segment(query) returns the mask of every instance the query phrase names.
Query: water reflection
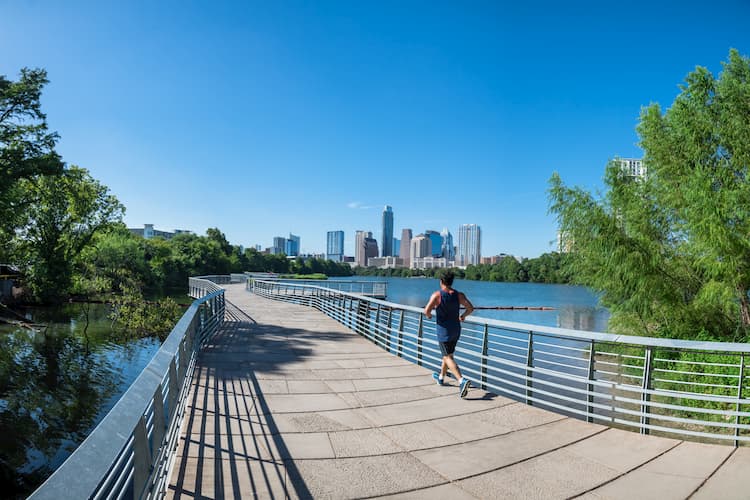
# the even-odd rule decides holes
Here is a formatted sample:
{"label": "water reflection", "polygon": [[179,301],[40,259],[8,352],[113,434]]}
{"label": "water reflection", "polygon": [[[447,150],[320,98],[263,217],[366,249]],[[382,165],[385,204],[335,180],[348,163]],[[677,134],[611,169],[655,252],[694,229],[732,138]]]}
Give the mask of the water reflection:
{"label": "water reflection", "polygon": [[111,341],[112,333],[106,305],[92,306],[89,312],[89,325],[87,330],[83,306],[72,304],[64,307],[29,310],[28,315],[34,322],[48,324],[46,329],[38,331],[6,326],[0,327],[0,486],[3,498],[20,498],[29,494],[64,461],[111,408],[158,349],[158,341],[147,339],[117,343]]}

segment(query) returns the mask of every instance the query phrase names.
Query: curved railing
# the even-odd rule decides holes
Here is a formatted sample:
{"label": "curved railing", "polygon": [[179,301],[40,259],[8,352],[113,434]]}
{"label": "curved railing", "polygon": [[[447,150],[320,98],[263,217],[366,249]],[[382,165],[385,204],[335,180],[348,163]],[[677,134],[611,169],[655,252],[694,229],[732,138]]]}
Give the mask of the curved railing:
{"label": "curved railing", "polygon": [[[736,446],[750,441],[750,399],[745,398],[748,382],[745,363],[750,344],[689,341],[617,335],[507,322],[473,316],[465,320],[457,352],[462,370],[475,385],[492,392],[589,421],[639,430],[643,434],[651,433],[700,440],[731,442]],[[250,279],[246,288],[264,297],[312,306],[369,339],[386,350],[423,366],[438,369],[441,357],[436,341],[434,320],[428,320],[421,309],[312,285]]]}
{"label": "curved railing", "polygon": [[227,277],[214,277],[190,278],[190,295],[197,298],[183,315],[151,361],[111,410],[86,439],[40,488],[31,495],[32,499],[87,498],[147,498],[163,496],[179,438],[179,428],[183,419],[189,385],[193,373],[197,351],[214,335],[224,321],[225,304],[224,290],[216,285],[213,281],[230,282]]}

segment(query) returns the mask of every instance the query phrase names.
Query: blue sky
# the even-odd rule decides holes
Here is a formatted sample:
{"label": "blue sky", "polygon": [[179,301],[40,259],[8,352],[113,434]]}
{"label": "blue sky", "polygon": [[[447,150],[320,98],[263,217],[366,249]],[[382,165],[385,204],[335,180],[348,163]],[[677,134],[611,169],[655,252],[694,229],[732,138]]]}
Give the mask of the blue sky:
{"label": "blue sky", "polygon": [[510,253],[531,258],[553,249],[557,224],[547,212],[547,181],[556,170],[567,184],[600,189],[604,166],[612,156],[641,156],[635,129],[641,107],[655,101],[669,107],[686,75],[699,64],[718,74],[731,46],[750,56],[750,3],[744,0],[703,2],[510,2],[61,2],[0,0],[0,74],[16,79],[20,67],[45,67],[51,80],[42,97],[50,128],[61,134],[58,150],[67,162],[87,168],[127,206],[126,223],[133,228],[151,222],[160,230],[187,229],[203,235],[208,227],[219,227],[233,244],[271,246],[273,236],[300,235],[304,252],[325,252],[325,231],[344,229],[346,253],[352,255],[355,229],[371,230],[379,238],[382,206],[393,205],[396,238],[405,226],[417,232],[448,227],[455,236],[460,223],[478,223],[483,229],[482,254]]}

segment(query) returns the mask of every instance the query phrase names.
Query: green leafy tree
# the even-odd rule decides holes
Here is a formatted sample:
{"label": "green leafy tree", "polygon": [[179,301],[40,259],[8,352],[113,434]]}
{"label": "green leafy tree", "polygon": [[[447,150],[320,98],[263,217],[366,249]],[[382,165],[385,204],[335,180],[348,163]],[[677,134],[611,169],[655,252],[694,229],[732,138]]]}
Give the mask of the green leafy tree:
{"label": "green leafy tree", "polygon": [[732,49],[718,79],[702,66],[689,74],[672,106],[664,112],[657,103],[642,109],[638,131],[647,171],[645,178],[631,179],[615,161],[610,162],[605,173],[606,192],[599,198],[581,189],[566,187],[556,173],[550,180],[550,209],[558,218],[561,230],[569,237],[573,247],[571,270],[575,279],[601,292],[601,301],[612,313],[610,324],[613,330],[637,334],[729,340],[745,339],[750,325],[750,210],[750,60]]}
{"label": "green leafy tree", "polygon": [[94,235],[122,219],[124,208],[104,185],[93,179],[85,169],[74,166],[66,169],[61,176],[43,176],[33,181],[21,180],[22,187],[37,201],[28,207],[25,223],[17,229],[13,242],[17,262],[22,263],[27,271],[27,284],[33,297],[44,302],[59,302],[70,292],[73,278],[73,265],[83,250],[91,243]]}
{"label": "green leafy tree", "polygon": [[9,260],[9,241],[14,235],[16,228],[23,223],[23,216],[27,207],[34,199],[29,191],[18,185],[20,181],[34,179],[42,175],[60,175],[63,170],[63,162],[55,150],[57,134],[48,130],[45,114],[41,110],[40,99],[43,87],[48,82],[45,70],[23,68],[17,81],[8,80],[5,76],[0,75],[0,261]]}

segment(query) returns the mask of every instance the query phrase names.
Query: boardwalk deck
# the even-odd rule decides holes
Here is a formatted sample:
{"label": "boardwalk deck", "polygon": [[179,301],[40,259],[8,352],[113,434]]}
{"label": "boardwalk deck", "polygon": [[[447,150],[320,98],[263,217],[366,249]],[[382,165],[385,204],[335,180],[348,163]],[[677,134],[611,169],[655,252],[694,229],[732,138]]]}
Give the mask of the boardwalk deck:
{"label": "boardwalk deck", "polygon": [[387,496],[393,498],[661,498],[746,498],[750,487],[750,450],[646,436],[575,420],[475,389],[462,401],[455,385],[435,386],[427,370],[393,356],[312,308],[267,300],[247,293],[241,285],[226,285],[229,322],[200,356],[192,386],[181,442],[168,491],[168,498],[354,498]]}

